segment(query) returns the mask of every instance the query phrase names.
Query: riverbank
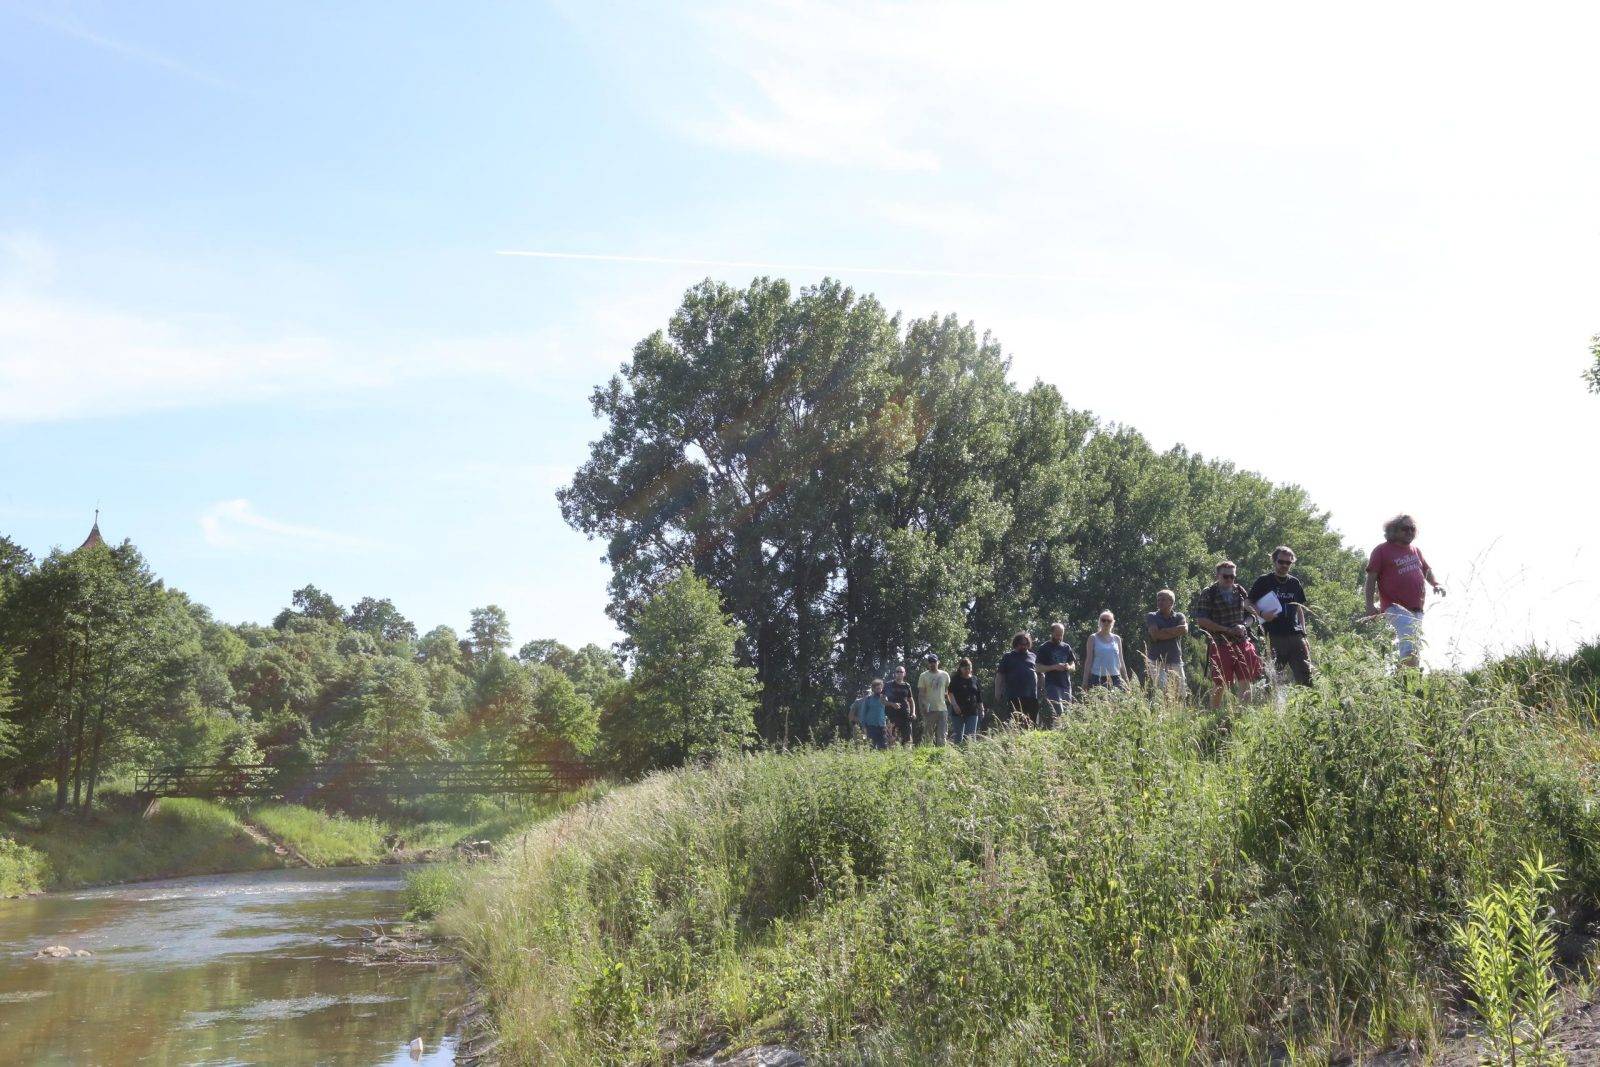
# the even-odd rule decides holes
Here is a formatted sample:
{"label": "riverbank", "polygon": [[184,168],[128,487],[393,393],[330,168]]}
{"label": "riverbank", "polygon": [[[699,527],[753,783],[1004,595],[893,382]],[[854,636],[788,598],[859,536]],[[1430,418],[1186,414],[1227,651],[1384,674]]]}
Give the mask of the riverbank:
{"label": "riverbank", "polygon": [[52,813],[46,792],[0,802],[0,898],[57,890],[196,875],[251,871],[294,866],[330,867],[425,862],[450,856],[465,842],[496,842],[569,805],[574,797],[528,799],[503,807],[482,797],[363,816],[326,812],[294,804],[232,805],[197,799],[166,799],[149,814],[130,796],[110,793],[89,816]]}
{"label": "riverbank", "polygon": [[1600,900],[1600,786],[1593,701],[1488,677],[1390,677],[1373,661],[1326,662],[1317,687],[1221,721],[1184,705],[1152,705],[1132,694],[1100,693],[1054,731],[987,738],[967,748],[873,752],[852,746],[745,757],[653,777],[533,830],[498,862],[467,871],[468,885],[441,917],[483,983],[509,1063],[681,1062],[711,1051],[780,1041],[830,1063],[1326,1062],[1398,1045],[1440,1050],[1461,1021],[1461,965],[1449,932],[1477,895],[1515,879],[1520,862],[1537,852],[1562,869],[1555,913],[1569,917]]}

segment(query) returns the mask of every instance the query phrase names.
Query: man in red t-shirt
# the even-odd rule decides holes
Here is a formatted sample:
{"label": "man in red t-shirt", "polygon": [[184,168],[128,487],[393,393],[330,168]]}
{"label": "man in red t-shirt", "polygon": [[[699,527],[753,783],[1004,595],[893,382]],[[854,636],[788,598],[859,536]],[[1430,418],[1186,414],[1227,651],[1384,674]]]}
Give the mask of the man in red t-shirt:
{"label": "man in red t-shirt", "polygon": [[1369,617],[1382,613],[1394,628],[1402,667],[1418,667],[1418,634],[1423,616],[1427,585],[1440,597],[1446,595],[1420,551],[1413,546],[1417,528],[1414,518],[1402,513],[1384,524],[1385,541],[1373,550],[1366,568],[1365,597]]}

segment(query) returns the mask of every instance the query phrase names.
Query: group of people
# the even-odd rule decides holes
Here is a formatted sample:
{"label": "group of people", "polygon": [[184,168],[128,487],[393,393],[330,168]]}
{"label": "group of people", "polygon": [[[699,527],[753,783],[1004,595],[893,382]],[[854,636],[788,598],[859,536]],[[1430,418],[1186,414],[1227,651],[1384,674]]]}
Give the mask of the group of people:
{"label": "group of people", "polygon": [[[1286,544],[1272,551],[1272,568],[1244,589],[1235,562],[1224,559],[1215,566],[1215,581],[1196,596],[1192,622],[1206,636],[1211,708],[1219,708],[1230,689],[1244,699],[1265,670],[1251,627],[1259,620],[1275,667],[1298,685],[1311,685],[1313,672],[1306,625],[1310,604],[1303,585],[1292,572],[1298,557]],[[1082,689],[1125,689],[1136,682],[1112,611],[1106,610],[1078,653],[1066,639],[1065,624],[1052,624],[1049,640],[1035,647],[1030,633],[1018,632],[995,668],[993,724],[1001,721],[1050,728],[1074,700],[1073,676],[1081,671]],[[911,743],[919,729],[924,743],[964,742],[976,736],[988,712],[969,657],[960,658],[954,678],[941,668],[938,655],[930,653],[913,687],[904,666],[896,666],[889,680],[875,679],[851,706],[850,717],[875,747]],[[1385,618],[1393,629],[1401,666],[1416,667],[1427,586],[1439,596],[1446,594],[1414,542],[1418,525],[1410,515],[1398,515],[1384,525],[1385,540],[1368,557],[1365,586],[1366,618]],[[1191,620],[1176,608],[1176,594],[1165,588],[1155,594],[1155,610],[1146,614],[1145,681],[1156,690],[1178,700],[1189,692],[1181,640],[1191,633]]]}

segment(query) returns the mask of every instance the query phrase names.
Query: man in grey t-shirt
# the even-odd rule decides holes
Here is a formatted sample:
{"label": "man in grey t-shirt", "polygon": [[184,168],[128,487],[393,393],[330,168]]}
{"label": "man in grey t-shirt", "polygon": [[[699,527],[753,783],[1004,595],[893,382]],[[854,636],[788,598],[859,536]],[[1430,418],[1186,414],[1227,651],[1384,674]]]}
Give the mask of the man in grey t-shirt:
{"label": "man in grey t-shirt", "polygon": [[1175,595],[1171,590],[1163,589],[1157,593],[1157,610],[1146,615],[1148,638],[1147,646],[1148,676],[1153,678],[1158,689],[1177,699],[1182,699],[1188,694],[1181,643],[1181,639],[1188,634],[1188,624],[1183,612],[1175,611]]}

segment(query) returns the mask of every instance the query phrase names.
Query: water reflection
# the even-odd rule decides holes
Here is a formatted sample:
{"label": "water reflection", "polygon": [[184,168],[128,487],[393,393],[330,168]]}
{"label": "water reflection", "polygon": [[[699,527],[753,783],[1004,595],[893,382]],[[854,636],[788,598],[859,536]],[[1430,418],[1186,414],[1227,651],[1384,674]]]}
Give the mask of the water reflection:
{"label": "water reflection", "polygon": [[[451,1063],[454,1045],[446,1019],[461,997],[460,975],[453,970],[396,965],[368,966],[356,941],[370,925],[399,918],[400,869],[259,872],[169,881],[0,902],[0,1044],[11,1062],[49,1064],[415,1064],[407,1046],[417,1036],[426,1044],[422,1063]],[[90,950],[90,959],[34,960],[37,949],[54,943]]]}

